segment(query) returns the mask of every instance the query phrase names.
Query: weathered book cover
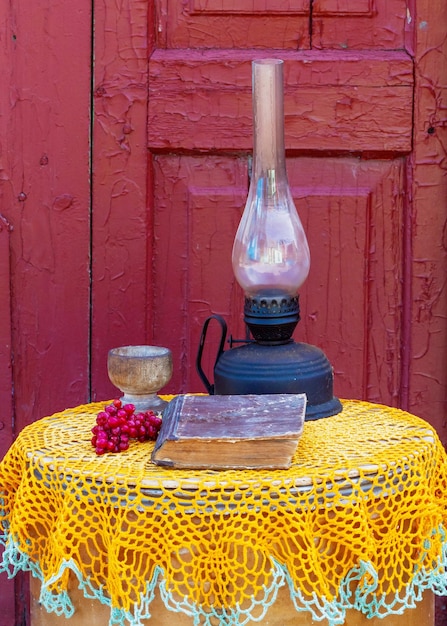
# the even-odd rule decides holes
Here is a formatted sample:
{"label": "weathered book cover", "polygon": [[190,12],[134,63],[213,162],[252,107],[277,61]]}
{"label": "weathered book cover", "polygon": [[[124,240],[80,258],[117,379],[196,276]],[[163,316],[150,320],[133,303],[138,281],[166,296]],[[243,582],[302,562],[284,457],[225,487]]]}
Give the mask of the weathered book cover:
{"label": "weathered book cover", "polygon": [[162,424],[152,456],[152,461],[157,464],[176,468],[213,469],[288,468],[303,430],[306,405],[306,394],[268,394],[264,395],[181,395],[172,400],[164,411]]}

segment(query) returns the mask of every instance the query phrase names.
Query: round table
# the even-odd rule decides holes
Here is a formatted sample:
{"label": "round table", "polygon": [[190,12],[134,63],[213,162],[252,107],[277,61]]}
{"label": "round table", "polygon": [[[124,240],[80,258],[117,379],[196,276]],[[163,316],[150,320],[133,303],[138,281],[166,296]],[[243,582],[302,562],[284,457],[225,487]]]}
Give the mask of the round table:
{"label": "round table", "polygon": [[19,569],[32,571],[32,626],[131,624],[165,625],[175,620],[176,626],[261,624],[306,626],[316,623],[331,626],[340,624],[394,626],[433,625],[433,593],[447,594],[446,579],[447,457],[435,431],[427,422],[397,409],[356,401],[344,401],[340,415],[306,423],[289,470],[176,470],[153,465],[150,460],[153,442],[133,443],[127,452],[97,456],[89,442],[96,415],[105,403],[88,404],[41,419],[23,430],[0,465],[0,517],[3,529],[3,568],[13,575]]}

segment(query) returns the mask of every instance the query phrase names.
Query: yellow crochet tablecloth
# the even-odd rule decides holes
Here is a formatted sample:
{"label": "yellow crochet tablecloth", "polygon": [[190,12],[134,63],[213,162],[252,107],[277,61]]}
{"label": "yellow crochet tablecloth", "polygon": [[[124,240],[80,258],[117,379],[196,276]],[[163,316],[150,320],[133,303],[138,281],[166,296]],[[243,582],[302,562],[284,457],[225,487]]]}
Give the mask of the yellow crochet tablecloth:
{"label": "yellow crochet tablecloth", "polygon": [[326,617],[331,625],[343,624],[346,610],[353,607],[371,617],[401,611],[417,602],[426,588],[444,596],[447,591],[446,566],[447,476],[446,453],[430,424],[403,411],[358,401],[345,401],[341,415],[306,423],[291,469],[268,471],[191,471],[160,468],[149,462],[153,443],[133,443],[127,452],[97,456],[89,441],[96,414],[106,403],[86,405],[47,417],[25,428],[0,464],[0,516],[4,549],[2,568],[12,576],[19,570],[29,570],[43,581],[41,600],[48,610],[69,616],[73,609],[67,590],[69,572],[75,574],[86,597],[95,597],[111,606],[110,624],[138,624],[149,615],[156,585],[167,607],[193,615],[196,624],[234,624],[243,624],[247,618],[262,618],[282,585],[288,585],[296,610],[309,610],[316,620]]}

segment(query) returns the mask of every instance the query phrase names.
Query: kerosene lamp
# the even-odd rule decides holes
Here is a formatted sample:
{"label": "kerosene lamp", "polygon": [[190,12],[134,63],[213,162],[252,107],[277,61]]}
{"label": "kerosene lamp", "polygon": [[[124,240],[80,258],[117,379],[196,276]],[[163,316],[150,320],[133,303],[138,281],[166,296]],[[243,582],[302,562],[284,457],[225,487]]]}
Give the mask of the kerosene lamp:
{"label": "kerosene lamp", "polygon": [[[224,351],[226,324],[223,319],[215,315],[206,320],[202,333],[197,361],[197,369],[209,392],[214,394],[307,393],[307,420],[338,414],[342,408],[338,399],[333,396],[333,370],[324,353],[317,347],[293,341],[292,335],[300,317],[298,290],[307,278],[310,265],[310,253],[305,233],[291,195],[286,172],[284,130],[283,61],[277,58],[253,61],[252,70],[254,137],[253,168],[247,202],[234,240],[232,260],[234,274],[245,295],[244,320],[254,338],[243,345]],[[208,324],[212,318],[218,319],[222,327],[221,345],[214,367],[214,385],[210,384],[201,366],[201,357]]]}

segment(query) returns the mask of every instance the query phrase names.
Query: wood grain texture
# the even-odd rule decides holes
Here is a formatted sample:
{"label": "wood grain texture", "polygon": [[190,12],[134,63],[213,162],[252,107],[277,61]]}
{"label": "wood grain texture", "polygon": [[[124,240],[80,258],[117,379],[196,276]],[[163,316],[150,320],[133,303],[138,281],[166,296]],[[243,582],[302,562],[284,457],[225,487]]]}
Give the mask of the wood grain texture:
{"label": "wood grain texture", "polygon": [[[247,159],[234,159],[230,157],[164,155],[154,158],[154,192],[157,199],[157,210],[154,216],[154,234],[153,299],[151,306],[153,313],[152,336],[154,341],[171,348],[174,362],[174,375],[166,392],[203,391],[194,367],[202,324],[211,311],[219,313],[232,323],[232,333],[244,336],[242,317],[243,295],[234,278],[231,265],[231,247],[248,189]],[[213,347],[213,356],[209,357],[208,370],[215,355]],[[217,338],[210,343],[216,346]]]}
{"label": "wood grain texture", "polygon": [[147,209],[147,142],[146,133],[148,33],[147,29],[148,7],[144,0],[123,2],[119,11],[112,9],[108,0],[95,3],[95,37],[93,162],[92,299],[92,356],[91,365],[92,399],[101,399],[118,393],[107,377],[107,354],[109,349],[125,345],[146,343],[146,314],[148,270],[147,245],[149,216]]}
{"label": "wood grain texture", "polygon": [[[90,23],[90,5],[84,0],[69,8],[63,2],[53,1],[50,7],[22,2],[14,4],[2,3],[0,10],[1,48],[0,76],[2,87],[0,95],[1,127],[0,186],[1,212],[13,228],[10,235],[10,273],[12,304],[12,349],[14,364],[15,426],[17,430],[41,416],[88,398],[89,271],[90,193],[89,181]],[[2,405],[8,404],[8,398],[2,399]]]}
{"label": "wood grain texture", "polygon": [[405,341],[406,349],[405,357],[408,374],[404,382],[408,409],[434,423],[447,445],[447,225],[447,40],[446,36],[447,4],[441,0],[433,2],[417,2],[409,14],[413,27],[412,38],[409,44],[415,51],[415,95],[414,152],[408,164],[409,174],[408,194],[411,204],[406,223],[407,245],[409,261],[407,281],[408,331]]}
{"label": "wood grain texture", "polygon": [[[2,231],[2,273],[9,266],[9,290],[2,281],[1,301],[2,319],[2,382],[0,388],[1,421],[5,420],[5,431],[17,433],[27,424],[44,415],[87,400],[89,391],[89,263],[90,203],[89,162],[91,26],[90,2],[82,0],[73,5],[53,0],[48,3],[0,3],[0,176],[0,211],[12,229],[7,235]],[[28,574],[18,574],[12,582],[3,574],[0,578],[0,623],[4,626],[29,623],[28,608]],[[8,345],[8,309],[12,339]],[[5,385],[11,376],[12,365],[13,385]],[[6,236],[10,241],[6,259]],[[2,452],[8,441],[2,440]],[[11,359],[6,363],[8,350]]]}
{"label": "wood grain texture", "polygon": [[[109,626],[110,608],[106,605],[102,604],[97,601],[85,598],[74,575],[70,575],[69,588],[70,597],[75,607],[75,614],[70,619],[53,614],[48,614],[39,602],[40,588],[40,582],[33,578],[31,587],[32,595],[32,614],[33,626],[98,626]],[[432,592],[427,591],[420,602],[416,604],[415,608],[407,611],[400,615],[390,615],[386,617],[376,617],[370,618],[356,610],[352,609],[347,611],[345,626],[434,626],[434,604]],[[262,623],[266,626],[329,626],[328,620],[316,621],[310,612],[302,612],[298,613],[290,596],[289,588],[285,585],[278,589],[278,594],[276,600],[269,609]],[[155,626],[190,626],[194,626],[194,618],[183,613],[175,613],[171,610],[167,609],[160,595],[159,589],[155,588],[155,597],[151,604],[152,616],[157,615]],[[146,620],[141,620],[142,626],[154,626],[154,616]],[[260,621],[248,620],[246,626],[258,626]],[[442,623],[435,626],[446,626]]]}
{"label": "wood grain texture", "polygon": [[13,379],[12,370],[12,328],[11,311],[12,297],[10,287],[10,236],[11,226],[0,214],[0,291],[1,295],[0,302],[0,393],[2,412],[0,419],[0,460],[3,458],[13,440],[13,388],[12,383]]}
{"label": "wood grain texture", "polygon": [[[295,332],[295,339],[316,345],[325,351],[335,370],[334,383],[336,395],[340,397],[358,397],[397,406],[400,398],[400,356],[402,311],[399,306],[390,307],[388,303],[401,300],[403,252],[402,245],[404,160],[399,159],[388,161],[365,161],[351,157],[323,158],[289,158],[287,165],[291,190],[308,238],[311,251],[311,272],[301,291],[301,321]],[[155,259],[154,286],[157,297],[154,303],[154,337],[168,338],[174,355],[173,389],[188,391],[203,391],[193,366],[203,322],[211,313],[218,313],[226,319],[233,338],[244,339],[245,335],[242,317],[243,295],[235,281],[231,266],[231,246],[248,191],[248,173],[245,159],[226,157],[160,156],[155,159],[155,190],[159,204],[155,224]],[[218,336],[211,339],[205,369],[211,378]]]}
{"label": "wood grain texture", "polygon": [[[3,458],[13,440],[13,398],[12,375],[12,336],[11,313],[10,272],[10,225],[0,214],[0,342],[0,400],[2,409],[0,419],[0,460]],[[15,584],[13,580],[5,580],[5,577],[0,577],[0,614],[5,623],[13,624],[15,611],[14,600],[14,588]],[[0,549],[0,560],[3,553]]]}
{"label": "wood grain texture", "polygon": [[[159,48],[209,48],[230,49],[247,48],[308,49],[310,45],[309,20],[310,0],[274,0],[270,3],[263,0],[233,0],[215,1],[193,0],[182,2],[175,0],[161,0],[156,4],[159,8],[157,21],[158,43]],[[271,3],[273,11],[268,11]]]}
{"label": "wood grain texture", "polygon": [[312,6],[312,23],[311,44],[313,49],[330,50],[380,50],[396,50],[405,48],[405,27],[407,15],[407,0],[364,0],[353,2],[346,0],[314,0]]}
{"label": "wood grain texture", "polygon": [[307,14],[309,11],[309,0],[189,0],[188,10],[191,15],[200,14],[206,14],[211,15],[222,14],[226,15],[239,14],[255,16],[258,15],[272,15],[281,14],[292,15],[302,13]]}
{"label": "wood grain texture", "polygon": [[311,271],[301,293],[302,319],[295,333],[298,339],[321,347],[327,354],[334,368],[334,386],[337,397],[361,397],[370,401],[399,406],[401,377],[400,356],[402,324],[402,311],[400,306],[392,304],[402,301],[403,247],[402,243],[404,199],[403,184],[405,176],[404,159],[397,159],[389,161],[333,158],[324,160],[314,159],[294,159],[289,162],[289,176],[296,205],[307,233],[311,250]]}
{"label": "wood grain texture", "polygon": [[[356,53],[302,53],[281,54],[285,61],[285,109],[286,149],[298,151],[338,151],[384,153],[407,153],[411,150],[412,130],[411,122],[412,96],[412,61],[404,52]],[[192,53],[156,51],[150,59],[150,80],[148,134],[151,150],[252,150],[251,60],[254,55],[248,51],[235,53],[224,58],[215,52]],[[213,133],[208,132],[211,125]],[[278,56],[277,50],[272,56]]]}

